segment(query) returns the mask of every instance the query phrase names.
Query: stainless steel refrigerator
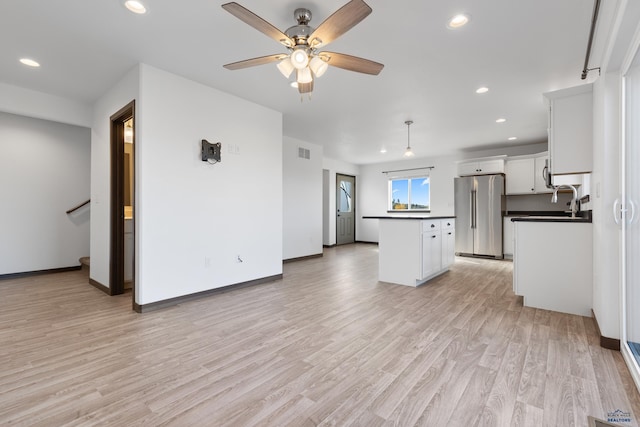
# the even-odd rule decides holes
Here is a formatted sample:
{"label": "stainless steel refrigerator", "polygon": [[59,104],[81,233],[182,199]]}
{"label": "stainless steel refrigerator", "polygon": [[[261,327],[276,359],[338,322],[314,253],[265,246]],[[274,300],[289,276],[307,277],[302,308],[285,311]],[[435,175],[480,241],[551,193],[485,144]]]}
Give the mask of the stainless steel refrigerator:
{"label": "stainless steel refrigerator", "polygon": [[455,253],[461,255],[491,257],[499,259],[503,258],[502,232],[504,205],[504,175],[483,175],[455,178]]}

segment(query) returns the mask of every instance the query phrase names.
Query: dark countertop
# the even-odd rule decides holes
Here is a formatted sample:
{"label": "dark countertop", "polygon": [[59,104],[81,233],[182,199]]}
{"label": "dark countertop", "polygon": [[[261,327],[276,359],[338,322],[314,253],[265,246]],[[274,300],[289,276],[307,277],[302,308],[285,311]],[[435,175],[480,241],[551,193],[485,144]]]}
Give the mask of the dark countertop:
{"label": "dark countertop", "polygon": [[441,219],[452,219],[456,216],[363,216],[362,219],[389,219],[412,220],[420,220]]}
{"label": "dark countertop", "polygon": [[504,215],[505,217],[518,216],[566,216],[571,215],[564,211],[518,211],[508,210]]}
{"label": "dark countertop", "polygon": [[559,211],[520,212],[516,212],[510,211],[506,217],[513,215],[526,215],[511,218],[512,222],[518,221],[533,222],[565,222],[588,223],[592,223],[592,210],[587,210],[578,212],[578,217],[574,218],[571,218],[570,213]]}
{"label": "dark countertop", "polygon": [[517,217],[511,218],[511,222],[551,222],[574,223],[592,223],[591,217],[580,217],[572,218],[569,216],[525,216],[523,217]]}

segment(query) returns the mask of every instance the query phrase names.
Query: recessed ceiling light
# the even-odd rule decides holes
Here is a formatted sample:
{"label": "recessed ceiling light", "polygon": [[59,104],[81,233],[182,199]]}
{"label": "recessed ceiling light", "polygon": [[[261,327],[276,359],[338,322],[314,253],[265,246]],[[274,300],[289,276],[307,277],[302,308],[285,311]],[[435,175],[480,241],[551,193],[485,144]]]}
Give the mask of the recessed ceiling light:
{"label": "recessed ceiling light", "polygon": [[143,14],[147,12],[147,10],[143,3],[139,1],[135,0],[127,0],[124,2],[124,6],[130,11],[137,14]]}
{"label": "recessed ceiling light", "polygon": [[447,26],[450,29],[456,29],[462,27],[467,24],[470,20],[470,16],[467,14],[459,14],[454,16],[448,21]]}
{"label": "recessed ceiling light", "polygon": [[514,137],[509,137],[508,140],[511,141],[517,140],[517,137],[513,136]]}
{"label": "recessed ceiling light", "polygon": [[383,147],[380,151],[380,153],[385,154],[383,153],[387,153],[387,150],[384,148]]}
{"label": "recessed ceiling light", "polygon": [[28,58],[21,58],[19,61],[23,64],[28,66],[31,67],[40,67],[40,64],[36,61],[32,59]]}
{"label": "recessed ceiling light", "polygon": [[476,90],[477,95],[478,94],[483,94],[488,92],[489,90],[489,88],[487,87],[481,87]]}
{"label": "recessed ceiling light", "polygon": [[498,118],[496,121],[496,123],[502,123],[506,122],[506,119],[504,118]]}

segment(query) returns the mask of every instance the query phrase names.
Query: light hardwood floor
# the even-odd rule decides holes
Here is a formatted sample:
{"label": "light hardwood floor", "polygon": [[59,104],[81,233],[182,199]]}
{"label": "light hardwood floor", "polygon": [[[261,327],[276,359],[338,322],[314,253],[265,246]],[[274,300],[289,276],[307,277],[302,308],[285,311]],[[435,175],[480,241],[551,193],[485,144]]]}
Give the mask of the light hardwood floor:
{"label": "light hardwood floor", "polygon": [[458,257],[450,272],[417,289],[377,282],[377,247],[373,245],[349,245],[325,250],[325,257],[284,264],[284,280],[221,294],[142,315],[131,312],[131,295],[109,297],[87,284],[86,272],[70,272],[0,282],[0,425],[73,426],[97,425],[202,426],[313,426],[317,425],[362,426],[557,426],[586,425],[588,415],[606,419],[608,413],[618,409],[630,413],[634,427],[640,415],[640,399],[619,353],[599,347],[592,319],[524,307],[511,290],[512,263]]}

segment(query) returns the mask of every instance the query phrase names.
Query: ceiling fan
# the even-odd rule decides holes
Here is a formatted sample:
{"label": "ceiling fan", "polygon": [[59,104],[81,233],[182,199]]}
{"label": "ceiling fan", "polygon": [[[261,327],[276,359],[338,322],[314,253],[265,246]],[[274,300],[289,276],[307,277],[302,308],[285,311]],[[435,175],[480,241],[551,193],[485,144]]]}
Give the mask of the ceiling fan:
{"label": "ceiling fan", "polygon": [[348,70],[373,75],[378,75],[385,65],[373,61],[345,54],[317,50],[330,43],[355,26],[371,13],[372,9],[363,0],[351,0],[331,15],[315,29],[309,26],[312,15],[308,9],[299,8],[294,11],[294,17],[298,23],[283,32],[257,15],[235,2],[223,4],[222,8],[249,25],[285,46],[290,52],[286,54],[276,54],[249,59],[224,65],[225,69],[234,70],[280,61],[277,66],[281,73],[287,78],[295,71],[298,90],[301,94],[313,92],[314,79],[323,75],[329,65]]}

